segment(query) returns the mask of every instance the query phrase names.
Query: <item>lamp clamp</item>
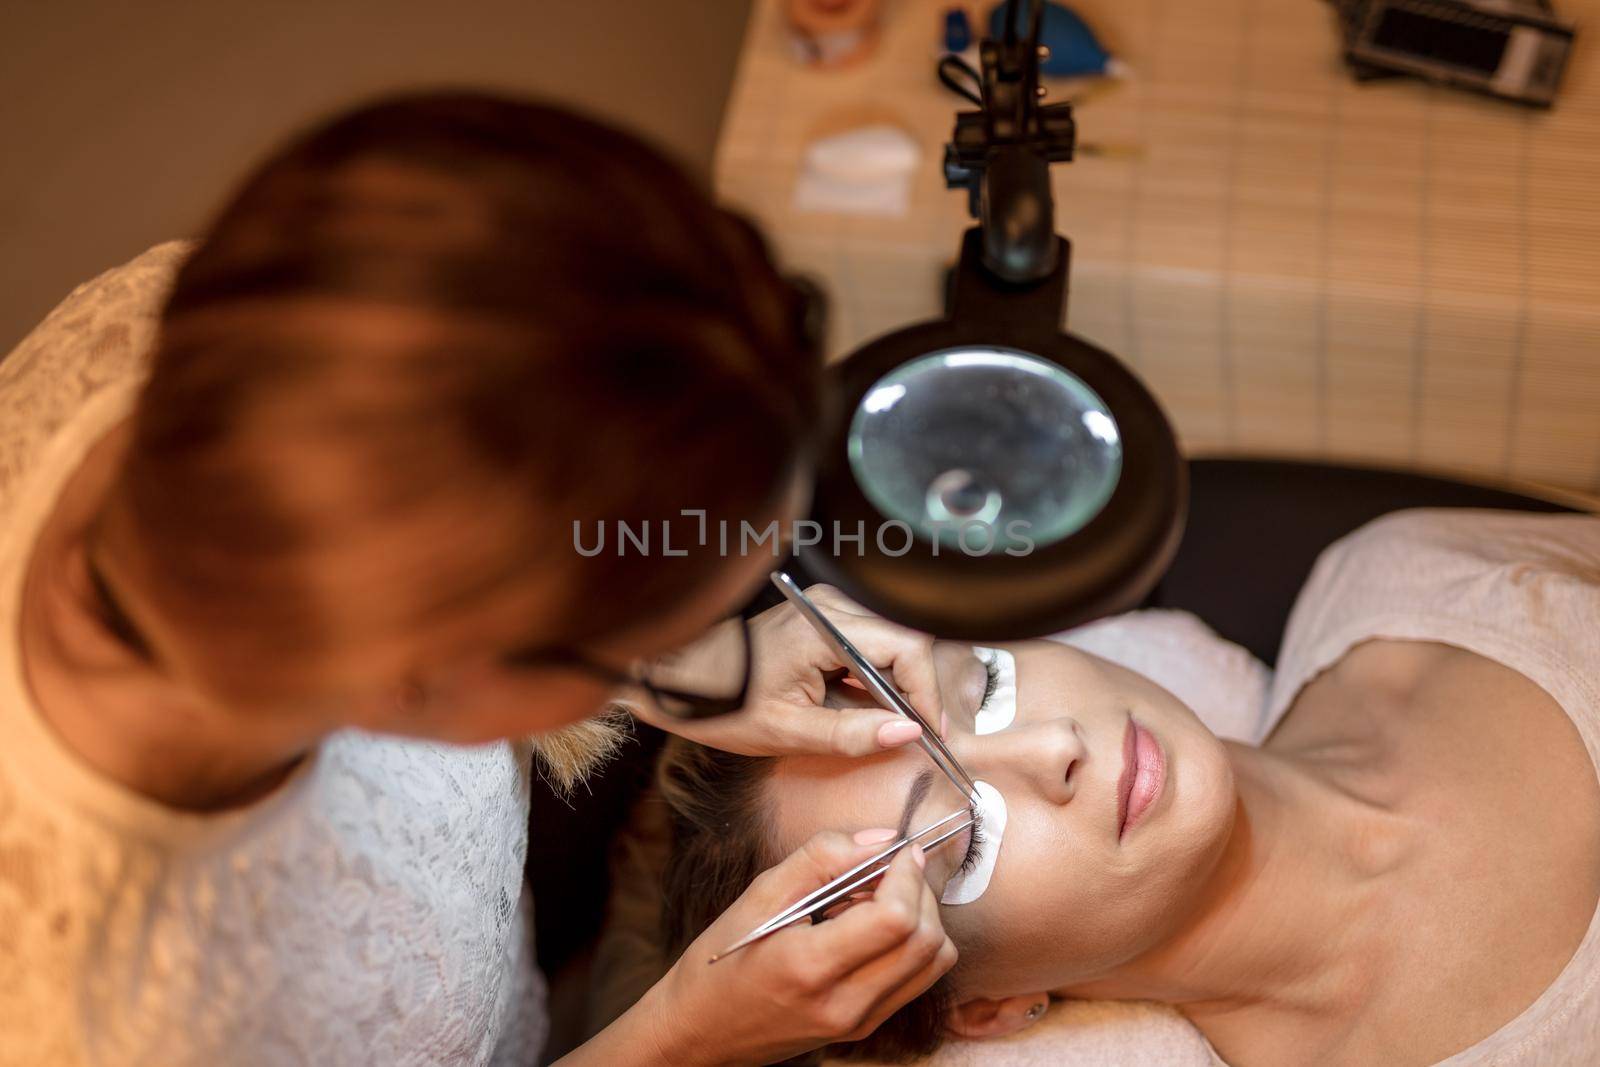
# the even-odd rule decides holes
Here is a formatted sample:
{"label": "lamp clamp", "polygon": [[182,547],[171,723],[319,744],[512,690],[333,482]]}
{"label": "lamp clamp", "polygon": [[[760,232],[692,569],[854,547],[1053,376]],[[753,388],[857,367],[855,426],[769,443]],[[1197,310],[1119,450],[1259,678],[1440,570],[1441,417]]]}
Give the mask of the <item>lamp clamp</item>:
{"label": "lamp clamp", "polygon": [[1043,3],[1033,2],[1028,34],[1016,34],[1016,0],[1010,0],[1006,33],[1000,41],[988,37],[980,45],[980,110],[958,112],[952,136],[945,149],[944,170],[947,187],[967,189],[969,213],[978,220],[982,238],[981,267],[997,281],[1014,286],[1031,286],[1050,279],[1067,244],[1054,231],[1054,203],[1049,177],[1049,164],[1073,159],[1076,129],[1070,102],[1041,104],[1039,32]]}

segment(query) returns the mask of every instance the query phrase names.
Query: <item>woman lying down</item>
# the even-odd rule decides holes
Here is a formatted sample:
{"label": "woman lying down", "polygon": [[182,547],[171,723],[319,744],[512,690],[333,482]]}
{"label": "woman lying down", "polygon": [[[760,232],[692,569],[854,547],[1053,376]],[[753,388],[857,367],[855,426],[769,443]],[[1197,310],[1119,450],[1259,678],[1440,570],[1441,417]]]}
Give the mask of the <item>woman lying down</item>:
{"label": "woman lying down", "polygon": [[[947,744],[980,785],[979,825],[928,853],[925,869],[961,958],[948,977],[857,1045],[831,1050],[844,1057],[901,1060],[932,1051],[947,1035],[998,1036],[1029,1026],[1055,997],[1153,1000],[1175,1006],[1231,1065],[1489,1063],[1513,1065],[1593,1063],[1600,1045],[1600,784],[1600,517],[1420,510],[1379,519],[1323,553],[1291,617],[1258,747],[1219,740],[1175,697],[1146,678],[1050,640],[985,649],[938,643]],[[818,831],[915,830],[969,805],[916,746],[868,759],[742,757],[686,745],[670,752],[663,777],[677,842],[665,879],[669,947],[705,956],[724,946],[689,942],[762,870]]]}

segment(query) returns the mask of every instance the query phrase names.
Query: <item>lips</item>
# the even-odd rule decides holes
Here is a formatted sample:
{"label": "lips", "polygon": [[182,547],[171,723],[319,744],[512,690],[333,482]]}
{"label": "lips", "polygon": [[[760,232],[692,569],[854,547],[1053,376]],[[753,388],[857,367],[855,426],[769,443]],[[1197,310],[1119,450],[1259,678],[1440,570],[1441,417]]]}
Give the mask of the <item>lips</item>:
{"label": "lips", "polygon": [[1124,766],[1117,782],[1117,824],[1119,841],[1138,824],[1160,796],[1165,780],[1165,756],[1154,735],[1130,716],[1123,741]]}

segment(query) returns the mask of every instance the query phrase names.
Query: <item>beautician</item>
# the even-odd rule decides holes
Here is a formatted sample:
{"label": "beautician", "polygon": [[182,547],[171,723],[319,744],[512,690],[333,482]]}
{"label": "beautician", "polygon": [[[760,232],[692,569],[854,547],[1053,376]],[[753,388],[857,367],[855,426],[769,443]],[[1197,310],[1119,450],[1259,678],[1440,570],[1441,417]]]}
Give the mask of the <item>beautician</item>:
{"label": "beautician", "polygon": [[[887,712],[822,709],[823,674],[839,666],[805,624],[782,608],[743,625],[728,620],[773,564],[767,549],[725,556],[685,532],[792,519],[806,496],[808,436],[818,419],[819,355],[805,342],[804,307],[752,232],[636,139],[559,111],[468,94],[403,98],[350,113],[292,142],[252,175],[193,250],[165,247],[79,290],[0,366],[0,1065],[534,1064],[547,1029],[524,884],[531,736],[591,717],[622,684],[650,721],[741,752],[868,754],[913,740],[916,731]],[[913,847],[867,901],[826,924],[791,929],[721,963],[676,969],[610,1029],[569,1057],[572,1064],[758,1063],[863,1034],[946,972],[955,959]],[[819,836],[761,876],[719,923],[728,940],[875,850],[887,832]],[[940,710],[926,641],[912,633],[840,610],[841,628],[930,715]],[[575,552],[575,529],[676,521],[673,552]]]}

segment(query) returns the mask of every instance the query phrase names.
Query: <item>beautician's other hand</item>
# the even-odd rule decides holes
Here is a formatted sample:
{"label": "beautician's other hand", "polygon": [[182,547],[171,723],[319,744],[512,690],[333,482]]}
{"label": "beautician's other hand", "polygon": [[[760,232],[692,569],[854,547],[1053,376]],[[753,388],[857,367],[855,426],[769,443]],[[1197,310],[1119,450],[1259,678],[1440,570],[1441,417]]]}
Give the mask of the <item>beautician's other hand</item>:
{"label": "beautician's other hand", "polygon": [[912,844],[897,857],[870,897],[820,925],[801,923],[756,942],[710,965],[708,959],[763,921],[882,848],[894,831],[861,831],[856,840],[836,832],[823,832],[757,878],[743,895],[691,945],[663,979],[635,1007],[642,1014],[622,1026],[653,1035],[651,1043],[669,1062],[681,1064],[760,1064],[786,1058],[832,1042],[862,1039],[905,1003],[921,994],[954,965],[958,952],[941,926],[937,901],[923,875],[922,853]]}
{"label": "beautician's other hand", "polygon": [[[636,712],[652,724],[702,744],[749,755],[826,754],[861,756],[913,742],[920,732],[914,723],[887,709],[825,707],[827,675],[845,666],[794,606],[785,603],[756,616],[750,623],[752,670],[746,708],[736,713],[702,721],[675,720],[647,707]],[[806,594],[871,663],[885,673],[931,726],[942,730],[942,700],[932,653],[932,638],[869,613],[828,585],[813,585]]]}

